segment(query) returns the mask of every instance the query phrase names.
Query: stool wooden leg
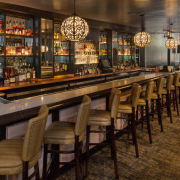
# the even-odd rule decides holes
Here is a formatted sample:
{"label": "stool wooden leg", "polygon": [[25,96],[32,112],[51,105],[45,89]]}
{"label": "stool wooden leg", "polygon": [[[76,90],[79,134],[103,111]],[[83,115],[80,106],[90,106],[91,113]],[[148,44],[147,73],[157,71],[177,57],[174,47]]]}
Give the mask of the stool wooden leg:
{"label": "stool wooden leg", "polygon": [[172,94],[173,92],[173,102],[174,112],[175,110],[175,98],[174,94],[175,92],[173,90]]}
{"label": "stool wooden leg", "polygon": [[85,177],[87,177],[88,173],[88,169],[89,155],[89,141],[90,137],[89,139],[90,135],[90,127],[88,124],[86,132],[86,166]]}
{"label": "stool wooden leg", "polygon": [[23,178],[21,179],[25,180],[28,180],[28,164],[29,162],[28,161],[24,161],[23,164],[23,173],[22,174]]}
{"label": "stool wooden leg", "polygon": [[80,180],[80,176],[79,161],[79,136],[75,136],[75,166],[76,180]]}
{"label": "stool wooden leg", "polygon": [[115,130],[114,125],[114,118],[111,118],[111,140],[112,146],[113,156],[112,157],[114,160],[115,173],[116,179],[119,179],[118,170],[117,157],[115,143],[115,141],[114,128]]}
{"label": "stool wooden leg", "polygon": [[146,112],[147,126],[148,130],[149,138],[150,143],[152,144],[152,139],[150,126],[149,117],[149,105],[147,100],[146,102]]}
{"label": "stool wooden leg", "polygon": [[[155,100],[151,100],[152,104],[151,108],[152,106],[151,111],[153,113],[154,113],[154,101]],[[152,116],[152,118],[154,118],[154,114]]]}
{"label": "stool wooden leg", "polygon": [[80,147],[82,144],[82,147],[79,151],[80,158],[80,162],[82,166],[82,172],[81,176],[82,178],[80,179],[84,180],[84,168],[83,155],[82,150],[83,146],[83,142],[81,140]]}
{"label": "stool wooden leg", "polygon": [[[143,120],[143,112],[144,108],[145,107],[141,106],[141,119]],[[143,122],[142,123],[142,129],[143,127]]]}
{"label": "stool wooden leg", "polygon": [[137,142],[136,127],[135,122],[135,107],[133,107],[132,110],[132,123],[133,133],[133,137],[135,145],[136,155],[136,157],[139,157],[138,147]]}
{"label": "stool wooden leg", "polygon": [[180,86],[179,88],[179,105],[180,103]]}
{"label": "stool wooden leg", "polygon": [[160,97],[158,94],[157,105],[158,115],[159,123],[161,127],[161,132],[163,132],[162,118],[161,115],[161,108]]}
{"label": "stool wooden leg", "polygon": [[[128,129],[129,131],[130,129],[130,122],[128,118]],[[127,136],[127,139],[129,139],[129,134],[130,134],[128,130]],[[129,119],[129,114],[128,117]]]}
{"label": "stool wooden leg", "polygon": [[0,175],[0,180],[5,180],[5,176],[4,175]]}
{"label": "stool wooden leg", "polygon": [[46,180],[46,176],[47,166],[47,156],[48,144],[44,144],[44,151],[43,164],[43,171],[42,180]]}
{"label": "stool wooden leg", "polygon": [[35,174],[35,178],[36,180],[40,180],[39,171],[39,163],[37,162],[38,163],[34,166],[34,170],[36,173]]}
{"label": "stool wooden leg", "polygon": [[169,108],[169,104],[170,102],[168,97],[169,95],[168,96],[169,92],[167,92],[166,99],[167,110],[167,114],[168,118],[170,115]]}
{"label": "stool wooden leg", "polygon": [[170,95],[169,91],[167,91],[167,105],[168,113],[170,117],[170,121],[172,124],[172,117],[171,112],[171,108]]}
{"label": "stool wooden leg", "polygon": [[179,113],[178,102],[177,91],[177,87],[175,87],[175,98],[176,104],[177,114],[179,117]]}

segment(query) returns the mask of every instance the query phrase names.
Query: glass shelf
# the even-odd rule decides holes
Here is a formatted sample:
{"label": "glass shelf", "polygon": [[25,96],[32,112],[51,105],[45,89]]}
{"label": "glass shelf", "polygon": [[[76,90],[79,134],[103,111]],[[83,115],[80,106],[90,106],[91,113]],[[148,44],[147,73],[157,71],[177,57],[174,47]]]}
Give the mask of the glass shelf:
{"label": "glass shelf", "polygon": [[25,35],[20,35],[10,34],[6,34],[6,36],[14,37],[18,37],[29,38],[33,38],[33,35],[29,36]]}

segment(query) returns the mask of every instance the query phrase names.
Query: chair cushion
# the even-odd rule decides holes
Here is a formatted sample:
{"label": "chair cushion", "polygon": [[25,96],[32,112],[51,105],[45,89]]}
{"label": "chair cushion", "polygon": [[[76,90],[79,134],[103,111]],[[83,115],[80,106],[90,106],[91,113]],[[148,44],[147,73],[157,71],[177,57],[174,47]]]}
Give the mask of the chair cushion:
{"label": "chair cushion", "polygon": [[[22,154],[23,144],[23,140],[7,139],[9,140],[4,140],[0,142],[0,175],[12,175],[22,173],[23,167]],[[30,161],[29,162],[29,169],[33,167],[38,161],[39,157],[39,151],[35,158]]]}
{"label": "chair cushion", "polygon": [[145,106],[146,105],[146,101],[145,98],[139,98],[138,103],[139,106]]}
{"label": "chair cushion", "polygon": [[91,109],[90,112],[88,121],[88,125],[103,126],[107,126],[111,125],[111,113],[110,111],[102,110]]}
{"label": "chair cushion", "polygon": [[175,86],[173,84],[171,87],[171,90],[175,90]]}
{"label": "chair cushion", "polygon": [[166,94],[165,95],[167,94],[167,90],[168,89],[164,88],[163,87],[162,94]]}
{"label": "chair cushion", "polygon": [[[75,142],[75,123],[71,122],[56,121],[51,124],[45,133],[44,138],[44,143],[47,144],[74,144]],[[83,139],[84,135],[84,133],[82,133],[79,137],[79,141],[81,141]]]}
{"label": "chair cushion", "polygon": [[158,97],[157,93],[153,92],[155,93],[152,93],[152,95],[151,99],[155,99],[153,100],[158,99]]}
{"label": "chair cushion", "polygon": [[127,102],[122,102],[124,103],[120,103],[118,107],[118,113],[128,114],[132,113],[132,104]]}

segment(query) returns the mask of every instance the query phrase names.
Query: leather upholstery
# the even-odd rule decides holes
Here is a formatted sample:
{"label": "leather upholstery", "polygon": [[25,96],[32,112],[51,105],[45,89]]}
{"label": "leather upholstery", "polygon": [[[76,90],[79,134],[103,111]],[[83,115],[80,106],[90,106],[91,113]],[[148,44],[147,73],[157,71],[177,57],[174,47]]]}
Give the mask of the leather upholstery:
{"label": "leather upholstery", "polygon": [[102,110],[91,109],[90,112],[89,116],[88,125],[101,126],[107,126],[111,125],[111,113],[110,111]]}
{"label": "leather upholstery", "polygon": [[126,102],[122,102],[124,103],[119,104],[118,109],[118,113],[129,114],[133,113],[132,112],[132,103]]}
{"label": "leather upholstery", "polygon": [[177,72],[175,72],[173,82],[174,86],[177,87],[179,83],[179,73]]}
{"label": "leather upholstery", "polygon": [[167,78],[166,87],[166,89],[170,91],[171,89],[172,83],[173,85],[173,75],[171,74],[169,74]]}
{"label": "leather upholstery", "polygon": [[152,95],[151,99],[155,100],[158,99],[158,94],[156,93],[152,93]]}
{"label": "leather upholstery", "polygon": [[138,106],[145,106],[146,104],[146,99],[144,98],[139,98],[138,102]]}
{"label": "leather upholstery", "polygon": [[88,125],[98,125],[107,126],[111,125],[111,118],[114,118],[114,122],[116,122],[116,119],[118,108],[119,103],[120,99],[121,91],[116,88],[112,88],[109,98],[109,111],[103,110],[93,110],[95,109],[90,110],[89,118],[88,123]]}
{"label": "leather upholstery", "polygon": [[127,114],[132,113],[132,107],[134,107],[136,111],[137,107],[137,106],[139,99],[141,88],[141,86],[139,84],[135,83],[134,83],[131,91],[131,95],[128,101],[129,102],[121,103],[119,104],[118,109],[118,113],[122,113]]}
{"label": "leather upholstery", "polygon": [[42,140],[44,135],[44,132],[48,114],[48,109],[46,105],[43,105],[41,108],[38,116],[30,120],[29,120],[26,131],[24,140],[18,140],[12,139],[4,140],[0,142],[0,175],[9,175],[18,174],[22,172],[23,168],[23,161],[29,161],[29,169],[33,167],[38,161],[40,148],[42,144]]}
{"label": "leather upholstery", "polygon": [[167,93],[167,88],[163,88],[162,93],[164,95],[168,94]]}
{"label": "leather upholstery", "polygon": [[28,161],[32,159],[39,154],[40,149],[43,141],[44,133],[47,120],[47,118],[49,111],[46,105],[42,105],[42,106],[37,117],[34,118],[29,121],[27,127],[24,139],[22,155],[22,160],[24,161]]}
{"label": "leather upholstery", "polygon": [[159,77],[157,87],[157,94],[161,96],[164,84],[165,80],[163,77]]}
{"label": "leather upholstery", "polygon": [[[63,144],[61,145],[74,144],[75,142],[75,123],[71,122],[55,121],[49,127],[45,133],[44,139],[44,143],[47,144]],[[79,141],[81,141],[84,137],[84,131],[79,137]]]}
{"label": "leather upholstery", "polygon": [[86,129],[89,115],[91,103],[91,100],[89,96],[85,95],[83,98],[83,99],[78,112],[77,119],[75,127],[75,134],[78,136],[82,134]]}
{"label": "leather upholstery", "polygon": [[175,90],[175,86],[173,84],[171,87],[171,90]]}
{"label": "leather upholstery", "polygon": [[83,98],[83,99],[78,112],[77,119],[76,123],[68,122],[57,121],[52,123],[45,133],[44,138],[44,143],[47,144],[70,144],[74,144],[75,142],[75,136],[79,136],[79,141],[83,141],[82,140],[84,137],[84,133],[86,128],[90,110],[91,100],[86,94]]}
{"label": "leather upholstery", "polygon": [[152,92],[153,94],[154,84],[154,80],[153,82],[150,78],[150,80],[148,80],[146,89],[146,93],[145,100],[150,101],[151,100]]}

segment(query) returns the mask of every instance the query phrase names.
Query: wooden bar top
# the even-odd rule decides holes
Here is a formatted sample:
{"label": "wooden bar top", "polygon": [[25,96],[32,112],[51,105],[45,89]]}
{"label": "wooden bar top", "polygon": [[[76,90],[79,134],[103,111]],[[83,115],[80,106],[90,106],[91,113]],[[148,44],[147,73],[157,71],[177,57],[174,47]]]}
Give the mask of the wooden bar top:
{"label": "wooden bar top", "polygon": [[104,73],[93,75],[92,74],[88,75],[81,76],[77,76],[73,74],[61,75],[53,77],[55,78],[41,79],[37,79],[36,81],[24,82],[13,83],[6,85],[1,85],[0,87],[0,91],[13,89],[27,87],[40,85],[56,83],[60,82],[64,82],[85,79],[96,78],[106,76],[110,76],[114,74],[118,74],[131,72],[140,71],[145,71],[145,68],[133,68],[135,69],[131,69],[118,71],[111,73]]}

